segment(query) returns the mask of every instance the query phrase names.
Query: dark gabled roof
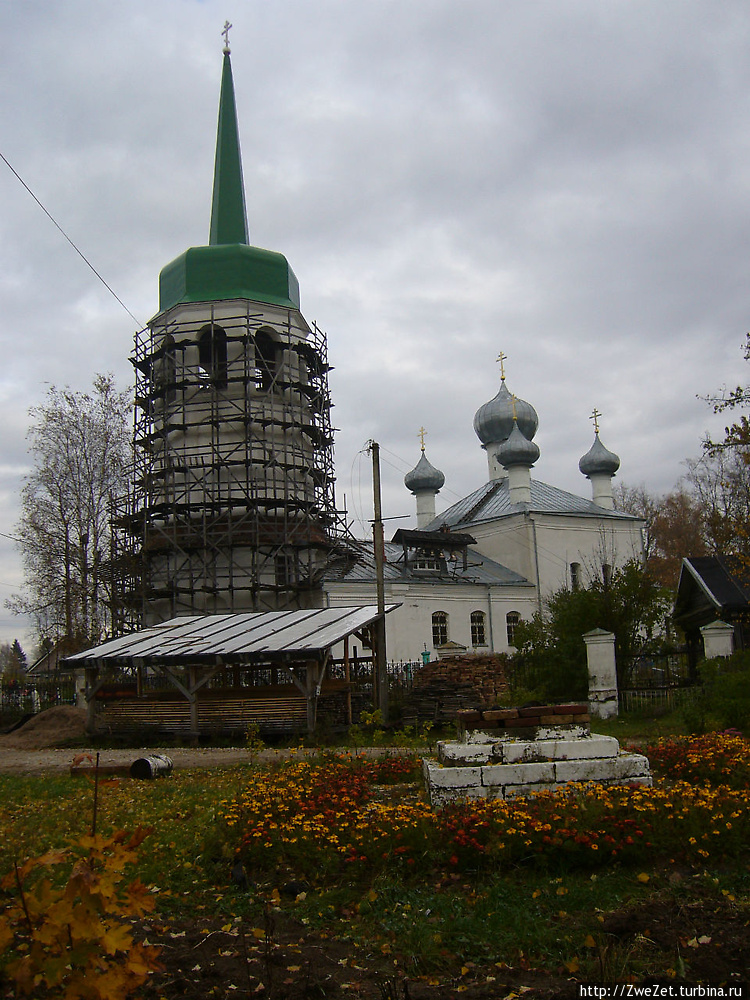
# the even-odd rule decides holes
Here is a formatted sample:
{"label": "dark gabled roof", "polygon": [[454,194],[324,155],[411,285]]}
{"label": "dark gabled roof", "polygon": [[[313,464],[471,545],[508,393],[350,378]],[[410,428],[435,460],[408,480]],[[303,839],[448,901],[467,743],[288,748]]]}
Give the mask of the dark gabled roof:
{"label": "dark gabled roof", "polygon": [[436,517],[428,526],[428,530],[437,530],[443,525],[453,528],[492,520],[524,512],[585,516],[618,520],[637,521],[641,519],[622,512],[601,507],[592,501],[574,495],[545,483],[532,479],[530,483],[531,499],[529,503],[511,503],[508,479],[502,479],[486,483]]}
{"label": "dark gabled roof", "polygon": [[[66,658],[65,662],[80,666],[105,664],[122,665],[141,658],[145,662],[177,665],[221,662],[234,663],[247,663],[300,658],[315,659],[342,639],[371,623],[378,617],[377,607],[376,606],[342,607],[321,609],[177,617],[155,626],[107,642]],[[399,606],[392,604],[386,606],[386,613]]]}
{"label": "dark gabled roof", "polygon": [[[508,586],[533,586],[527,579],[510,569],[492,560],[473,549],[468,549],[468,563],[465,570],[461,561],[454,563],[449,559],[441,572],[421,572],[405,564],[403,546],[393,542],[386,542],[384,546],[385,552],[384,576],[386,583],[410,581],[440,584],[457,583]],[[372,542],[349,539],[347,543],[347,550],[339,549],[339,558],[331,563],[325,575],[325,582],[358,583],[368,583],[374,586],[375,576],[375,562]]]}
{"label": "dark gabled roof", "polygon": [[683,558],[676,605],[676,611],[680,610],[681,598],[691,583],[695,584],[718,610],[737,610],[747,607],[750,597],[750,567],[737,556],[714,556],[690,557]]}
{"label": "dark gabled roof", "polygon": [[433,547],[448,550],[463,548],[472,544],[476,544],[476,539],[468,533],[457,533],[446,531],[434,531],[398,529],[393,537],[392,542],[415,548],[424,548]]}

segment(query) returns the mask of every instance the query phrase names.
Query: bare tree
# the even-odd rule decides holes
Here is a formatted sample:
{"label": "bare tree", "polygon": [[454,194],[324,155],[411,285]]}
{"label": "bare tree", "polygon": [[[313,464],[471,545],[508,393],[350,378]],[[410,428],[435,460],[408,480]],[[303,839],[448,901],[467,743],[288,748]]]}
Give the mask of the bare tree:
{"label": "bare tree", "polygon": [[687,462],[688,471],[686,481],[694,498],[701,508],[704,537],[708,551],[750,556],[750,466],[747,459],[747,449],[735,446],[729,448],[706,448],[700,459]]}
{"label": "bare tree", "polygon": [[69,651],[96,642],[109,628],[111,599],[110,514],[113,500],[123,491],[130,457],[129,413],[131,408],[129,393],[116,390],[113,375],[96,375],[89,393],[51,387],[43,404],[29,410],[33,422],[28,435],[34,468],[26,477],[21,497],[21,519],[16,529],[25,568],[25,588],[7,604],[13,611],[32,615],[40,638],[64,642]]}

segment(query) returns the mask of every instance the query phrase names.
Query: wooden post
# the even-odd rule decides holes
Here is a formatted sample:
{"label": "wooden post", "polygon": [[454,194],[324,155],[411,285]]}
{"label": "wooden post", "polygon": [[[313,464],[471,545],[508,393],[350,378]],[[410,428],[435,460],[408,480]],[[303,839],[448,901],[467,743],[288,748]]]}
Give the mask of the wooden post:
{"label": "wooden post", "polygon": [[384,528],[382,518],[381,482],[380,475],[379,445],[376,441],[370,441],[369,447],[372,453],[374,510],[373,531],[378,618],[373,627],[374,698],[376,707],[380,709],[383,723],[388,721],[388,690],[385,617],[384,556]]}
{"label": "wooden post", "polygon": [[86,723],[86,734],[93,735],[95,731],[95,716],[96,702],[95,704],[96,681],[98,673],[98,668],[85,667],[86,685],[87,712]]}
{"label": "wooden post", "polygon": [[307,723],[308,733],[312,734],[315,731],[316,721],[317,685],[318,680],[317,673],[317,669],[319,665],[316,661],[308,660],[306,664],[306,693]]}
{"label": "wooden post", "polygon": [[346,725],[352,726],[352,708],[351,685],[351,677],[349,653],[349,635],[344,638],[344,662],[346,689]]}
{"label": "wooden post", "polygon": [[188,673],[189,706],[190,712],[190,735],[191,741],[196,747],[199,743],[200,733],[199,725],[198,704],[196,686],[196,667],[190,667]]}

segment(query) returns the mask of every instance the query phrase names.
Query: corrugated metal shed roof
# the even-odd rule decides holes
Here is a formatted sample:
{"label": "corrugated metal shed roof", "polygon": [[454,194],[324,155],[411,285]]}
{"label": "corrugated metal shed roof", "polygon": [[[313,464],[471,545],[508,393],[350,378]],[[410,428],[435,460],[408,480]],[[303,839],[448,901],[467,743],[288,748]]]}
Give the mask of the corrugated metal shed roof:
{"label": "corrugated metal shed roof", "polygon": [[472,524],[524,512],[585,516],[623,520],[639,520],[633,516],[619,511],[602,508],[592,501],[569,493],[537,480],[531,479],[531,502],[527,504],[510,503],[508,479],[486,483],[439,515],[427,526],[427,530],[438,530],[443,523],[451,527]]}
{"label": "corrugated metal shed roof", "polygon": [[[345,637],[374,621],[378,617],[377,606],[363,606],[304,610],[179,617],[130,635],[114,639],[66,658],[66,662],[81,666],[90,663],[118,664],[138,659],[154,662],[179,664],[224,661],[234,663],[299,658],[313,659]],[[399,606],[392,603],[386,607],[386,613]]]}
{"label": "corrugated metal shed roof", "polygon": [[[417,581],[421,584],[469,583],[513,586],[531,585],[526,578],[472,549],[468,551],[468,565],[465,571],[461,563],[450,563],[450,568],[441,573],[435,572],[420,572],[404,566],[403,547],[393,542],[386,542],[384,546],[385,552],[384,578],[386,582]],[[351,557],[348,561],[333,566],[326,572],[326,582],[369,583],[375,586],[375,565],[372,542],[350,541]]]}

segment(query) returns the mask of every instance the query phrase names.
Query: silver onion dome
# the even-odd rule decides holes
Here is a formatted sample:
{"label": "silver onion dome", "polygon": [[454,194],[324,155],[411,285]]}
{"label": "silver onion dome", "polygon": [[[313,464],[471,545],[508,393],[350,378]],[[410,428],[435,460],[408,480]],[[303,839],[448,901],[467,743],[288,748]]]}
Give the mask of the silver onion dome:
{"label": "silver onion dome", "polygon": [[514,421],[511,432],[508,437],[498,450],[497,459],[502,466],[507,469],[517,466],[530,468],[538,459],[540,455],[540,450],[538,446],[527,438],[519,427],[518,422]]}
{"label": "silver onion dome", "polygon": [[597,432],[592,446],[586,454],[579,460],[579,468],[582,474],[588,477],[592,475],[605,475],[614,476],[620,466],[620,457],[608,450],[602,443]]}
{"label": "silver onion dome", "polygon": [[413,470],[406,474],[404,478],[404,483],[407,489],[414,494],[428,491],[437,493],[445,483],[445,475],[428,461],[423,450],[419,461]]}
{"label": "silver onion dome", "polygon": [[515,419],[522,434],[528,441],[532,440],[538,428],[538,417],[533,405],[516,397],[515,402],[515,418],[513,398],[503,379],[499,392],[494,398],[480,407],[476,412],[473,423],[475,432],[484,446],[505,441],[511,434]]}

